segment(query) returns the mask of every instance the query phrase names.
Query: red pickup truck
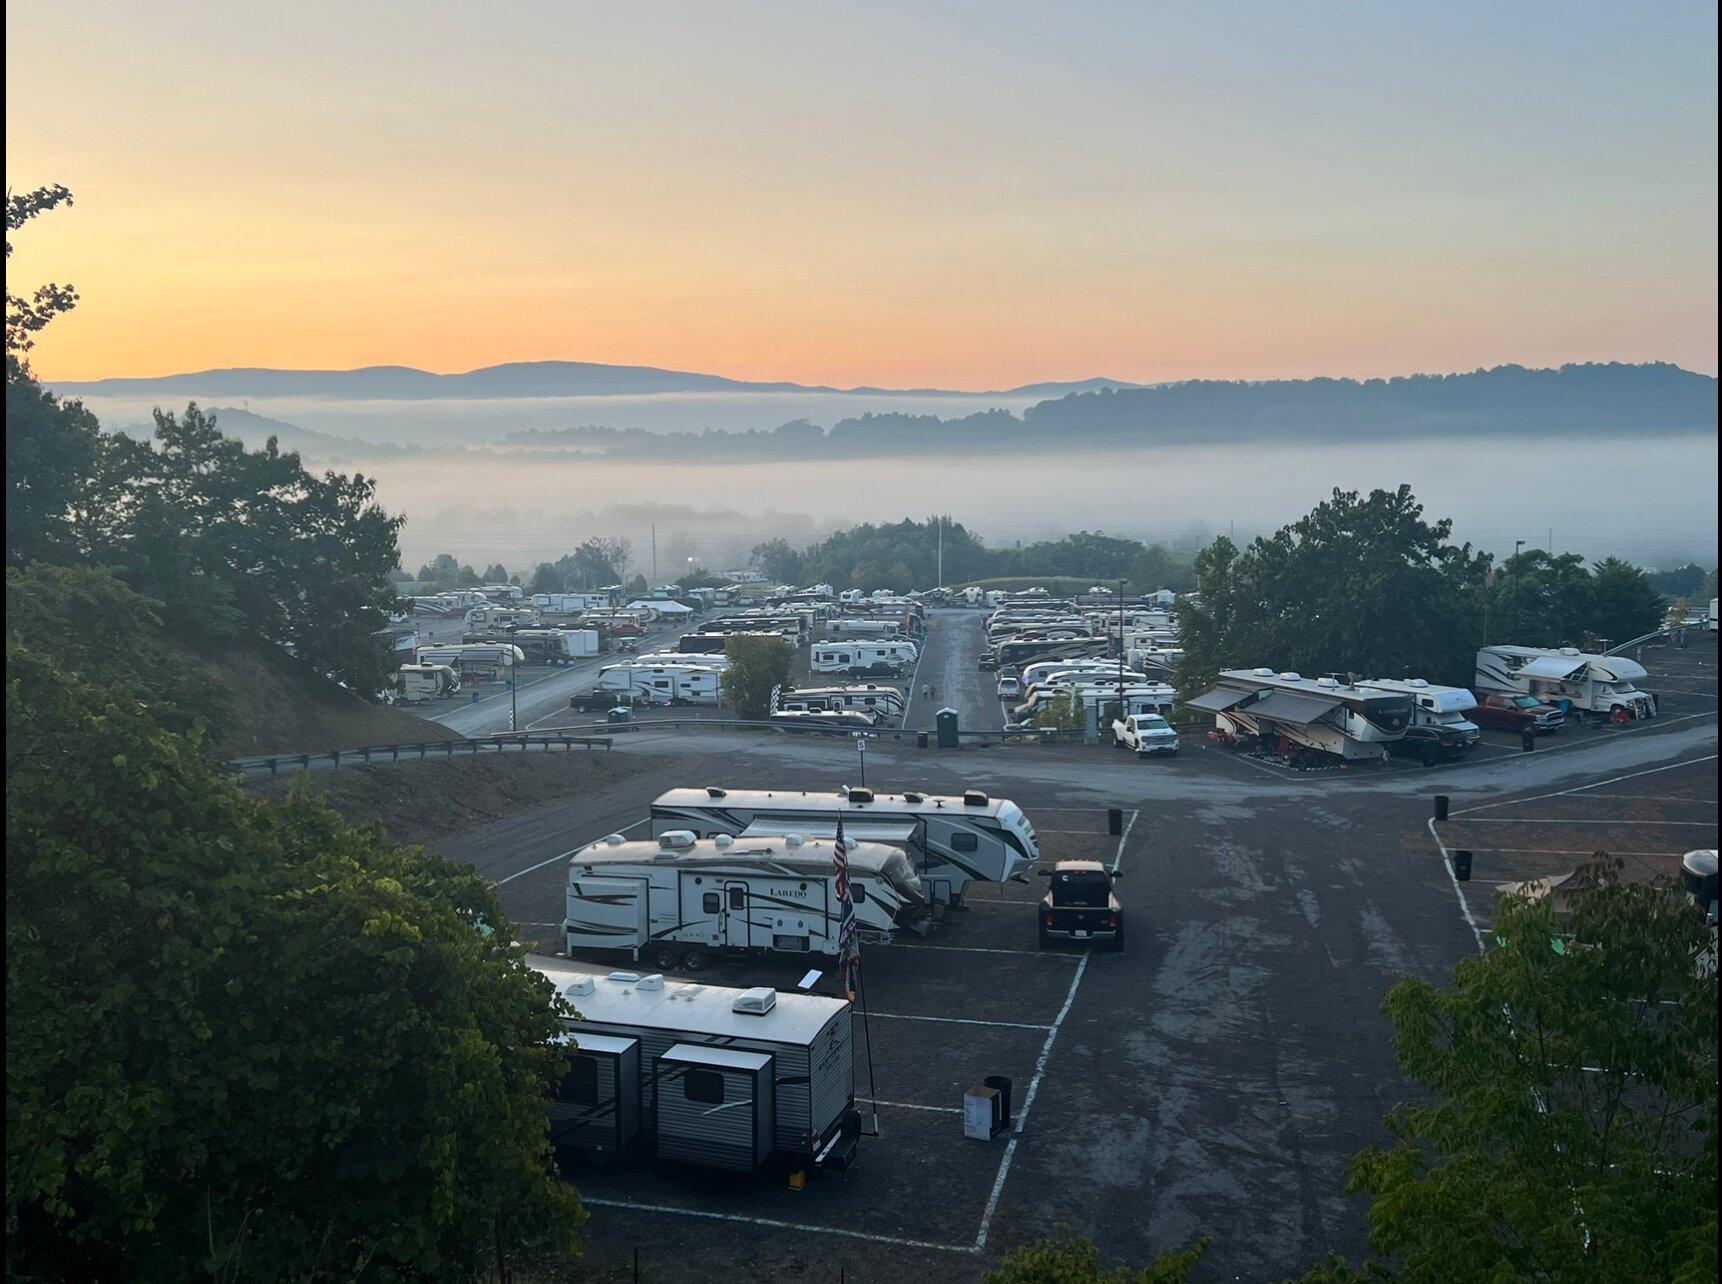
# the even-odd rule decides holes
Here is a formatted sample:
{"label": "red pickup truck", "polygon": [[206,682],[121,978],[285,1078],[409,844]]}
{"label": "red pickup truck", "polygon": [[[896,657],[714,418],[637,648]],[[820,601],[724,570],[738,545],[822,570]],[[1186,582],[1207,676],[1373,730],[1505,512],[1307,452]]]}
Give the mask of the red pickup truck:
{"label": "red pickup truck", "polygon": [[1528,727],[1536,734],[1552,734],[1564,726],[1564,713],[1557,707],[1545,704],[1528,695],[1508,693],[1478,693],[1478,706],[1469,713],[1470,718],[1481,726],[1519,732]]}

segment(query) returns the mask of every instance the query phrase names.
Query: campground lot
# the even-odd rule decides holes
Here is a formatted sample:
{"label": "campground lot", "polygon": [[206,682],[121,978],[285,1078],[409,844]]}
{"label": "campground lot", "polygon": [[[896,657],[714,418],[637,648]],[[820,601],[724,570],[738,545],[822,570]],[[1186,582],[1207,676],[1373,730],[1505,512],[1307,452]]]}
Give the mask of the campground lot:
{"label": "campground lot", "polygon": [[[867,751],[867,781],[875,790],[980,788],[1023,805],[1042,838],[1043,862],[1073,855],[1118,861],[1129,938],[1126,950],[1037,949],[1032,913],[1044,884],[971,884],[968,909],[951,913],[927,935],[865,949],[867,1030],[858,1030],[857,1095],[878,1098],[879,1127],[848,1174],[815,1174],[799,1192],[774,1168],[750,1179],[630,1165],[570,1170],[592,1212],[581,1278],[630,1279],[634,1251],[650,1279],[976,1279],[1009,1248],[1066,1223],[1099,1242],[1108,1262],[1142,1264],[1203,1234],[1214,1238],[1197,1278],[1284,1278],[1333,1252],[1366,1253],[1362,1202],[1342,1195],[1347,1162],[1363,1146],[1388,1142],[1382,1116],[1414,1090],[1399,1075],[1380,1005],[1388,987],[1408,972],[1442,982],[1486,932],[1497,883],[1567,871],[1600,847],[1622,854],[1641,877],[1673,872],[1682,851],[1717,844],[1715,639],[1702,637],[1684,651],[1646,653],[1664,716],[1635,726],[1565,732],[1528,754],[1506,748],[1433,769],[1407,763],[1327,774],[1281,771],[1213,749],[1154,762],[1084,746],[976,745],[943,752],[882,740]],[[432,845],[495,878],[523,936],[555,952],[568,853],[613,831],[644,837],[650,800],[674,785],[830,789],[857,781],[854,745],[836,738],[640,730],[616,742],[653,760],[602,793],[538,807]],[[1011,1078],[1017,1130],[986,1143],[961,1136],[962,1092],[991,1074]],[[688,980],[793,988],[808,962],[727,960]],[[1462,847],[1475,853],[1473,881],[1455,882],[1445,853]],[[1449,820],[1432,823],[1434,793],[1452,797]],[[1107,833],[1107,808],[1123,809],[1125,836]]]}

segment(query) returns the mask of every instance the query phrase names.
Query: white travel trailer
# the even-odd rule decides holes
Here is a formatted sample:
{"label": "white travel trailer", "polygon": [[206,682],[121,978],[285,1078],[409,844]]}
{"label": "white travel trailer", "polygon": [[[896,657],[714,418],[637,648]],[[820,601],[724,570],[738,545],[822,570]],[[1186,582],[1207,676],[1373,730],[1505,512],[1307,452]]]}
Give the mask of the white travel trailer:
{"label": "white travel trailer", "polygon": [[505,643],[424,645],[418,649],[419,664],[444,665],[451,667],[466,677],[493,679],[511,675],[526,659],[520,647]]}
{"label": "white travel trailer", "polygon": [[1477,699],[1469,689],[1431,684],[1423,679],[1375,679],[1357,681],[1358,688],[1393,692],[1409,696],[1412,700],[1411,725],[1432,727],[1456,733],[1468,744],[1475,744],[1481,737],[1480,727],[1464,715],[1477,707]]}
{"label": "white travel trailer", "polygon": [[1017,804],[972,789],[959,796],[938,796],[913,792],[881,796],[863,788],[830,793],[707,788],[671,790],[655,800],[650,811],[654,835],[685,828],[705,837],[723,833],[752,836],[797,833],[809,838],[833,836],[840,820],[848,839],[893,843],[908,848],[928,900],[959,904],[968,881],[1022,880],[1040,853],[1033,828]]}
{"label": "white travel trailer", "polygon": [[866,685],[799,688],[784,694],[780,707],[787,709],[795,708],[857,710],[899,719],[905,710],[906,702],[903,691],[893,686],[874,684]]}
{"label": "white travel trailer", "polygon": [[560,959],[532,955],[528,961],[581,1016],[564,1020],[577,1049],[551,1108],[551,1141],[561,1147],[603,1153],[649,1144],[659,1159],[751,1173],[780,1154],[839,1170],[854,1162],[861,1121],[855,1107],[853,1008],[844,999],[667,980],[661,975],[601,971]]}
{"label": "white travel trailer", "polygon": [[[836,955],[841,918],[832,840],[803,839],[800,835],[738,838],[725,833],[702,841],[686,830],[669,830],[653,841],[629,842],[614,834],[575,853],[569,862],[564,933],[568,953],[621,950],[658,968],[697,970],[720,953]],[[858,929],[874,940],[889,941],[893,928],[917,914],[924,904],[920,880],[902,848],[846,839],[852,902]]]}
{"label": "white travel trailer", "polygon": [[1265,668],[1221,671],[1219,687],[1189,702],[1191,707],[1215,713],[1217,727],[1226,734],[1255,736],[1268,745],[1284,740],[1294,746],[1351,761],[1384,759],[1387,743],[1401,739],[1411,719],[1412,701],[1406,694],[1351,686],[1338,677],[1305,678],[1295,672],[1280,672]]}
{"label": "white travel trailer", "polygon": [[[1080,708],[1091,715],[1098,714],[1119,701],[1120,691],[1116,683],[1093,682],[1081,684],[1038,686],[1028,700],[1017,707],[1014,713],[1019,720],[1031,720],[1041,713],[1074,700]],[[1166,712],[1175,704],[1175,691],[1170,685],[1162,683],[1127,682],[1123,689],[1124,715]]]}
{"label": "white travel trailer", "polygon": [[608,665],[600,670],[598,688],[605,691],[632,692],[647,699],[672,704],[698,704],[717,705],[721,703],[721,671],[707,666],[631,663]]}
{"label": "white travel trailer", "polygon": [[1099,657],[1056,659],[1032,662],[1021,670],[1020,679],[1025,692],[1035,684],[1062,675],[1073,675],[1085,672],[1117,674],[1118,660]]}
{"label": "white travel trailer", "polygon": [[463,627],[469,631],[474,631],[516,627],[532,627],[538,623],[537,610],[516,607],[487,605],[474,607],[468,610],[463,617]]}
{"label": "white travel trailer", "polygon": [[1164,672],[1171,672],[1184,657],[1185,653],[1181,647],[1167,643],[1160,643],[1148,646],[1130,647],[1126,653],[1126,660],[1134,667],[1146,670],[1151,669]]}
{"label": "white travel trailer", "polygon": [[889,639],[899,637],[904,629],[901,620],[843,616],[831,619],[825,624],[828,637],[832,639],[869,638]]}
{"label": "white travel trailer", "polygon": [[1621,656],[1584,654],[1572,647],[1554,649],[1513,646],[1491,646],[1477,651],[1475,679],[1478,691],[1531,695],[1546,704],[1624,720],[1654,717],[1658,709],[1655,697],[1638,689],[1634,684],[1648,675],[1641,664]]}
{"label": "white travel trailer", "polygon": [[415,663],[400,666],[399,671],[402,701],[411,703],[450,698],[460,690],[460,679],[454,668],[445,664]]}
{"label": "white travel trailer", "polygon": [[818,643],[811,648],[810,667],[812,673],[901,673],[913,666],[918,658],[918,650],[914,643],[898,640],[884,640],[878,641],[858,639],[850,641]]}

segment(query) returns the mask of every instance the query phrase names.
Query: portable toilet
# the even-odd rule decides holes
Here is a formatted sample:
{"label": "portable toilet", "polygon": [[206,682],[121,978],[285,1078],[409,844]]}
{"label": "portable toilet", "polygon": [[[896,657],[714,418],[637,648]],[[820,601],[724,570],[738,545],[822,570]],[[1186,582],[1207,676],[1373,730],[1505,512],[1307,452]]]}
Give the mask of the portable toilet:
{"label": "portable toilet", "polygon": [[959,747],[959,714],[954,708],[946,707],[938,712],[936,716],[937,746],[942,749]]}

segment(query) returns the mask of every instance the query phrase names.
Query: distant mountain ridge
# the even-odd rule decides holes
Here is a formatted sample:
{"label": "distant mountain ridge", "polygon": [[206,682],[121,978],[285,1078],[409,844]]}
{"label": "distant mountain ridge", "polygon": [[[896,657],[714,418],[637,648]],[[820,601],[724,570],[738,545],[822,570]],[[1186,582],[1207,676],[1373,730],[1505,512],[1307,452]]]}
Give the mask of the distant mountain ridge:
{"label": "distant mountain ridge", "polygon": [[216,369],[142,378],[108,378],[90,381],[48,381],[55,392],[70,396],[134,396],[171,393],[209,398],[324,397],[364,400],[476,399],[732,392],[854,393],[858,394],[1042,396],[1109,388],[1135,388],[1143,385],[1106,379],[1040,383],[978,394],[938,388],[896,389],[865,387],[846,389],[784,381],[743,381],[721,376],[648,367],[565,361],[504,363],[461,373],[442,374],[405,366],[376,366],[345,370],[297,370],[260,367]]}

